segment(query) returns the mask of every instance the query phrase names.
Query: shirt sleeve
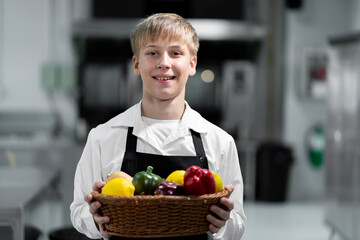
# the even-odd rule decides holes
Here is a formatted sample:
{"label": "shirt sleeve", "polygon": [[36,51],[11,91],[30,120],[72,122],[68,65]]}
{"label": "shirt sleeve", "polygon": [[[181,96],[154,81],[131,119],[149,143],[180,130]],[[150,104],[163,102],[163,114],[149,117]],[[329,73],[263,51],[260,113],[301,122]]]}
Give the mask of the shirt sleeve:
{"label": "shirt sleeve", "polygon": [[245,229],[246,217],[243,208],[243,183],[237,150],[235,143],[232,137],[222,157],[219,171],[219,175],[222,176],[223,184],[225,186],[231,184],[234,186],[234,190],[231,195],[229,199],[234,202],[234,208],[230,214],[230,219],[226,223],[226,225],[219,230],[219,232],[210,236],[213,239],[220,240],[239,240],[243,234]]}
{"label": "shirt sleeve", "polygon": [[76,169],[74,180],[74,197],[73,201],[70,206],[71,216],[71,221],[75,229],[84,234],[90,238],[100,238],[102,237],[94,222],[92,215],[89,211],[89,207],[87,203],[84,199],[85,195],[86,195],[92,192],[93,185],[97,180],[101,179],[101,171],[99,171],[101,162],[100,159],[100,150],[98,145],[94,139],[93,132],[95,131],[91,130],[89,134],[88,139],[83,152]]}

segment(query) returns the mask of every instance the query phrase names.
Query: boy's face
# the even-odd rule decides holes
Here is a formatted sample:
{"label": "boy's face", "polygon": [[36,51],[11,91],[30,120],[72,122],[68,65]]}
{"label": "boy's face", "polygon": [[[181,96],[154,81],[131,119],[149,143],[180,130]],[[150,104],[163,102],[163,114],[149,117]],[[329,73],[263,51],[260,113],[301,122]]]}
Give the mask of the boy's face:
{"label": "boy's face", "polygon": [[156,100],[160,101],[174,99],[184,100],[185,94],[185,87],[188,77],[195,75],[196,69],[197,57],[191,55],[187,45],[174,41],[167,41],[157,40],[159,41],[146,43],[145,45],[140,48],[139,55],[133,57],[134,73],[141,76],[143,83],[143,99],[152,101]]}

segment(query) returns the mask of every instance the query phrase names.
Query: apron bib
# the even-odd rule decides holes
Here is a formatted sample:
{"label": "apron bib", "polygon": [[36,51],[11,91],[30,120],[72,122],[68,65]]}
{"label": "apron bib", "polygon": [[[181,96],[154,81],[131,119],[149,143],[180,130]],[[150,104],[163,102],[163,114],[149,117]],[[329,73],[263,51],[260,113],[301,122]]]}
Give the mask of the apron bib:
{"label": "apron bib", "polygon": [[[140,171],[146,171],[148,165],[154,167],[153,173],[158,175],[162,177],[167,177],[171,173],[176,170],[185,170],[189,167],[195,165],[199,166],[199,167],[208,169],[208,163],[203,146],[200,134],[190,129],[192,136],[194,145],[196,153],[196,156],[168,156],[142,153],[136,152],[137,137],[132,134],[133,127],[129,127],[128,130],[126,148],[122,165],[121,170],[133,176]],[[196,236],[191,236],[168,238],[146,238],[149,239],[158,239],[165,240],[169,239],[188,240],[192,239],[201,240],[207,240],[207,233]],[[133,240],[137,238],[122,238],[124,237],[111,236],[109,240]],[[143,238],[139,238],[137,239],[145,239]]]}

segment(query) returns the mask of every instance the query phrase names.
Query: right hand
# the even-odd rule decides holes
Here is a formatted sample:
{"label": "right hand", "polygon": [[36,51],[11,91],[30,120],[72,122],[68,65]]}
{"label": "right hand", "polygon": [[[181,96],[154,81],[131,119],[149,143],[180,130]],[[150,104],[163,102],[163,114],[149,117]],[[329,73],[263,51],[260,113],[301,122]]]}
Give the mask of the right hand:
{"label": "right hand", "polygon": [[[89,210],[93,217],[94,221],[102,236],[105,237],[109,238],[110,237],[105,230],[105,228],[104,224],[109,222],[110,221],[109,217],[105,216],[101,216],[99,213],[99,208],[101,207],[101,203],[99,201],[95,201],[92,194],[89,194],[84,197],[84,200],[88,203],[89,207]],[[100,180],[96,181],[93,187],[93,191],[100,191],[102,188],[106,183]]]}

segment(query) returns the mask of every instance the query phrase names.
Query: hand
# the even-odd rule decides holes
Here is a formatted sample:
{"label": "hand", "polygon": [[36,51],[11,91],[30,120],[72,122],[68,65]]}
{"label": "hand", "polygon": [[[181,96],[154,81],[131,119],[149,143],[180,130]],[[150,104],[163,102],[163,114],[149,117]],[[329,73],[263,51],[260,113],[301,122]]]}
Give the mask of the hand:
{"label": "hand", "polygon": [[[217,233],[220,229],[220,228],[224,226],[226,222],[230,217],[230,213],[231,211],[234,207],[234,203],[226,197],[221,197],[220,202],[221,206],[216,205],[212,205],[209,210],[213,213],[207,215],[207,219],[210,223],[209,228],[210,232],[215,233]],[[229,197],[235,188],[231,185],[227,185],[229,186],[225,186],[225,189],[229,191]]]}
{"label": "hand", "polygon": [[[101,206],[101,203],[98,201],[94,201],[92,194],[87,194],[84,199],[89,205],[89,210],[93,217],[94,221],[100,232],[102,236],[107,237],[107,238],[110,237],[105,230],[104,224],[109,222],[110,221],[109,217],[105,216],[101,216],[98,211]],[[93,191],[100,191],[101,189],[106,183],[100,180],[99,180],[94,184],[93,189]]]}

